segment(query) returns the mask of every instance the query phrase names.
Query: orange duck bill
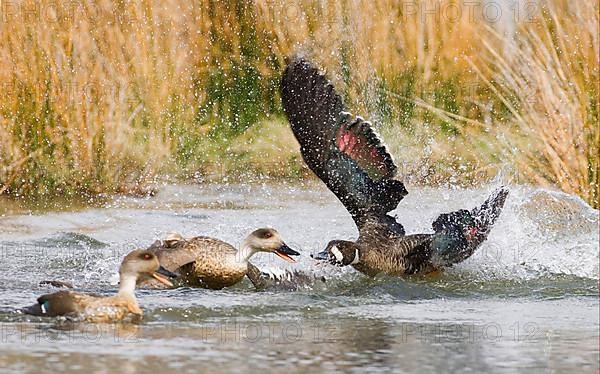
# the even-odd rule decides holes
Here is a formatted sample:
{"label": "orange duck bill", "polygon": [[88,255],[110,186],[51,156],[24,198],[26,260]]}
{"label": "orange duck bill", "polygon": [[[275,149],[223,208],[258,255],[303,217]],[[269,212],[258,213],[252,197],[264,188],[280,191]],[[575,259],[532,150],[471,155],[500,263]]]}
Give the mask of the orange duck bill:
{"label": "orange duck bill", "polygon": [[292,249],[284,243],[284,244],[274,251],[275,254],[283,259],[288,262],[294,263],[296,260],[289,256],[298,256],[301,254],[300,253]]}
{"label": "orange duck bill", "polygon": [[152,273],[151,276],[160,282],[170,287],[173,287],[173,283],[167,278],[175,278],[179,276],[178,274],[170,271],[166,269],[162,266],[160,266],[157,271]]}

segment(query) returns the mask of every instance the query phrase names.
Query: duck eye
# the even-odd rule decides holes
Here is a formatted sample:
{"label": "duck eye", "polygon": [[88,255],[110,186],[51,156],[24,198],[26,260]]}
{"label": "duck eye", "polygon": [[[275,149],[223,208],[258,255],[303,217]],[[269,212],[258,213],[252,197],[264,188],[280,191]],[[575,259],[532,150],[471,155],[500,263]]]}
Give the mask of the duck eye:
{"label": "duck eye", "polygon": [[150,260],[152,257],[152,255],[147,253],[143,255],[143,259],[146,260]]}
{"label": "duck eye", "polygon": [[270,232],[266,232],[263,234],[263,238],[266,239],[270,238],[274,235]]}

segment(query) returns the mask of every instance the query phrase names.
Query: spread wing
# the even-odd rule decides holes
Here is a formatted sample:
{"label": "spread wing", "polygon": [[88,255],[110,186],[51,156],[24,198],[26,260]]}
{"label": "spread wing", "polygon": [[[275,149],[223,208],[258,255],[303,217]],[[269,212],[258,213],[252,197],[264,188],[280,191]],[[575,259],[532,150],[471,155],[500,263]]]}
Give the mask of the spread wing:
{"label": "spread wing", "polygon": [[291,60],[284,71],[281,84],[281,91],[283,106],[291,125],[293,133],[300,144],[302,156],[309,167],[339,199],[353,217],[359,228],[368,217],[387,223],[389,219],[385,214],[394,209],[407,192],[402,182],[394,179],[397,169],[392,158],[369,122],[360,117],[354,117],[346,111],[342,100],[333,86],[318,69],[305,59],[297,57]]}

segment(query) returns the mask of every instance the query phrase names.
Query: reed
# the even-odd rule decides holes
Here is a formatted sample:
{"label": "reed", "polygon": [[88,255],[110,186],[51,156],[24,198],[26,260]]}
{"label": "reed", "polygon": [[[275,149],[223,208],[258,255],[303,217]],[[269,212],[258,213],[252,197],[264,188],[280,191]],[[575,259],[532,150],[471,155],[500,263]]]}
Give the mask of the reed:
{"label": "reed", "polygon": [[[557,184],[564,191],[578,195],[598,207],[598,179],[600,147],[600,134],[598,113],[599,51],[598,38],[599,12],[598,3],[556,1],[545,4],[544,10],[531,26],[519,28],[515,42],[507,45],[507,53],[501,55],[486,41],[488,58],[482,78],[510,111],[515,129],[525,138],[514,147],[506,147],[507,156],[515,163],[528,180],[547,185]],[[500,35],[490,30],[488,40],[500,39]],[[493,75],[492,79],[483,77]]]}
{"label": "reed", "polygon": [[[278,93],[279,78],[287,55],[303,52],[328,71],[352,110],[374,119],[397,155],[406,177],[416,183],[478,183],[496,174],[496,165],[513,165],[530,182],[556,185],[598,206],[598,95],[596,83],[598,78],[598,1],[570,3],[562,0],[543,3],[536,26],[520,25],[513,45],[482,17],[482,4],[469,10],[461,2],[429,0],[417,3],[388,0],[271,1],[267,0],[137,1],[79,0],[75,2],[2,1],[0,33],[0,192],[16,196],[77,195],[141,191],[166,176],[186,178],[210,175],[231,176],[235,170],[248,179],[248,170],[275,177],[308,175],[282,115]],[[527,82],[537,82],[535,106]]]}

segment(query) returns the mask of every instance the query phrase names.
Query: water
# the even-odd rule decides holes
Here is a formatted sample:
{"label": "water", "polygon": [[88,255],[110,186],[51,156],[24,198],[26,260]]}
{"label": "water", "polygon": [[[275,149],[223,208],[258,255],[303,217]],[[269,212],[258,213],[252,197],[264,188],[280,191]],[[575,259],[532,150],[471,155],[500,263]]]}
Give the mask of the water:
{"label": "water", "polygon": [[[0,219],[0,245],[2,260],[0,271],[0,371],[90,371],[135,373],[144,371],[215,372],[270,370],[374,372],[562,372],[575,368],[583,372],[597,373],[599,368],[598,237],[598,212],[578,199],[562,193],[518,187],[512,189],[505,210],[485,245],[470,259],[435,279],[417,277],[407,280],[382,276],[371,280],[350,269],[342,270],[314,262],[308,255],[323,248],[328,240],[354,238],[357,234],[350,218],[333,196],[319,184],[302,185],[166,186],[152,198],[107,198],[92,208],[29,212],[13,204],[3,205],[5,214]],[[25,316],[16,310],[33,302],[38,295],[56,290],[37,283],[50,279],[72,282],[80,290],[110,294],[116,289],[118,266],[123,256],[133,248],[147,246],[173,229],[186,235],[207,234],[238,244],[250,231],[261,226],[274,226],[302,255],[298,264],[289,264],[272,255],[260,254],[253,261],[261,268],[274,272],[293,268],[325,277],[329,280],[294,292],[274,291],[255,292],[247,281],[233,288],[220,291],[185,288],[159,291],[141,290],[137,293],[146,316],[141,324],[97,325]],[[465,190],[413,188],[396,212],[409,233],[427,231],[438,213],[475,205],[484,201],[489,189]]]}

